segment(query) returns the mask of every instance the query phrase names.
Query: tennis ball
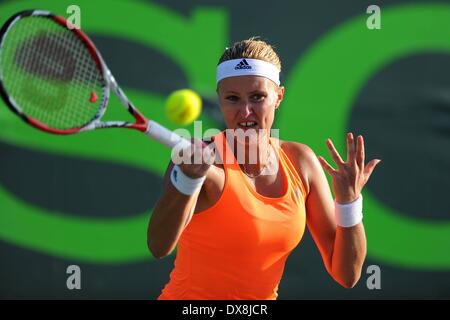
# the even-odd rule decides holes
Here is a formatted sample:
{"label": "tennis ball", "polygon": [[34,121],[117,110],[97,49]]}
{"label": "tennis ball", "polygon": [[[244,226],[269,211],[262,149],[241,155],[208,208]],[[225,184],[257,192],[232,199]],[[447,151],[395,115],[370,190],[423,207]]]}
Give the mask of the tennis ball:
{"label": "tennis ball", "polygon": [[191,123],[197,119],[201,112],[202,106],[202,101],[199,95],[195,92],[189,89],[183,89],[172,92],[167,99],[165,106],[167,117],[173,122],[180,125],[186,125]]}

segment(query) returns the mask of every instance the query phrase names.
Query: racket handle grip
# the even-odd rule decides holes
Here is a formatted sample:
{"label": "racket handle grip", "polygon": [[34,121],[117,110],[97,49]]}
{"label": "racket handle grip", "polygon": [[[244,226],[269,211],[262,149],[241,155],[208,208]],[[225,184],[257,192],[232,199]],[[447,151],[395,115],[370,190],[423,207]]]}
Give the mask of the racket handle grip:
{"label": "racket handle grip", "polygon": [[169,130],[156,122],[149,120],[149,122],[145,134],[151,138],[171,148],[176,146],[181,143],[183,144],[179,146],[180,149],[184,149],[192,143],[179,135]]}

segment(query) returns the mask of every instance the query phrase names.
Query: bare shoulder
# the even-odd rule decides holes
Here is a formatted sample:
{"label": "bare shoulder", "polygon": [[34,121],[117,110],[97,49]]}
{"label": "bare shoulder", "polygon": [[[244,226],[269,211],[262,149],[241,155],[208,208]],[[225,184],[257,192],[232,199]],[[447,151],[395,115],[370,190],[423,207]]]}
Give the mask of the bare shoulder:
{"label": "bare shoulder", "polygon": [[298,142],[278,140],[280,146],[289,158],[297,170],[304,183],[307,193],[309,193],[312,178],[317,170],[321,168],[320,164],[315,153],[308,145]]}
{"label": "bare shoulder", "polygon": [[300,157],[305,159],[306,160],[312,160],[312,158],[316,156],[314,152],[310,147],[305,144],[297,142],[289,141],[279,140],[280,145],[285,152],[290,155],[295,155],[296,157]]}

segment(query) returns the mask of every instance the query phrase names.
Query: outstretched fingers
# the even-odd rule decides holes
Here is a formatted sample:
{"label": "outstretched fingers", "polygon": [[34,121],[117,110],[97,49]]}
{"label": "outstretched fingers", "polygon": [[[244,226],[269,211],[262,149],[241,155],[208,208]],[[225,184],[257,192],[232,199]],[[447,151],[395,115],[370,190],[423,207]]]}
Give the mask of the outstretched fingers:
{"label": "outstretched fingers", "polygon": [[351,132],[347,134],[347,140],[346,138],[347,146],[347,162],[348,164],[352,164],[355,160],[356,156],[355,155],[355,143],[353,133],[352,134]]}
{"label": "outstretched fingers", "polygon": [[344,164],[344,162],[336,149],[332,141],[328,138],[326,141],[326,144],[334,161],[338,167],[338,168]]}
{"label": "outstretched fingers", "polygon": [[330,176],[334,176],[337,172],[322,156],[318,156],[318,159],[323,168]]}
{"label": "outstretched fingers", "polygon": [[371,160],[365,167],[364,170],[365,180],[367,181],[375,168],[381,161],[380,159],[373,159],[375,160]]}
{"label": "outstretched fingers", "polygon": [[356,161],[360,171],[363,171],[365,166],[364,161],[365,163],[365,157],[364,140],[362,136],[361,135],[357,137],[356,156]]}

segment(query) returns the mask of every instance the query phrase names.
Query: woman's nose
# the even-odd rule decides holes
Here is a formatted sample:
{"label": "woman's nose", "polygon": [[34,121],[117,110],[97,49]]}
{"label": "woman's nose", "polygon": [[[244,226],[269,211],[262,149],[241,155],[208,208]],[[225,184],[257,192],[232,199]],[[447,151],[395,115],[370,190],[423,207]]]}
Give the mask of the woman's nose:
{"label": "woman's nose", "polygon": [[251,103],[247,101],[244,101],[242,106],[241,111],[243,117],[247,117],[253,113],[253,111]]}

